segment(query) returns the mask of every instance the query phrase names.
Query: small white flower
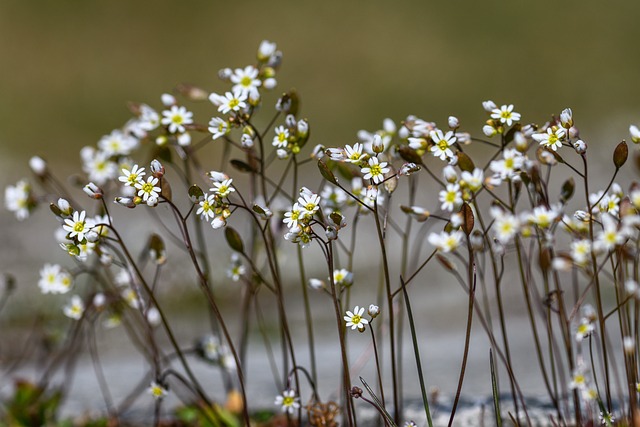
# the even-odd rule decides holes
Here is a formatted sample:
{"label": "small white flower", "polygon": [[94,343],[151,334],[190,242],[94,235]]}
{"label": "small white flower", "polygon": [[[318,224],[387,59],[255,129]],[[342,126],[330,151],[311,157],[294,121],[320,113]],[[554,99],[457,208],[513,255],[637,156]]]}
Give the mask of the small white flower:
{"label": "small white flower", "polygon": [[354,311],[346,311],[346,316],[343,317],[346,322],[346,327],[349,328],[349,327],[353,330],[357,329],[361,332],[365,330],[366,325],[370,322],[362,317],[364,313],[365,309],[364,307],[355,306]]}
{"label": "small white flower", "polygon": [[375,184],[378,184],[384,180],[384,174],[388,173],[391,169],[387,166],[387,162],[379,163],[378,158],[376,157],[371,157],[368,162],[368,167],[363,167],[361,170],[364,179],[372,179]]}
{"label": "small white flower", "polygon": [[272,57],[270,56],[275,55],[277,46],[276,43],[267,40],[263,40],[260,44],[257,56],[260,61],[265,61]]}
{"label": "small white flower", "polygon": [[441,209],[451,212],[455,209],[462,205],[463,201],[462,197],[462,193],[460,191],[460,186],[457,184],[447,184],[446,189],[439,192],[439,199],[441,203],[442,201]]}
{"label": "small white flower", "polygon": [[231,88],[235,92],[240,92],[248,95],[252,89],[256,89],[262,84],[258,77],[258,71],[255,67],[251,66],[247,66],[243,69],[239,68],[235,69],[233,73],[230,77],[231,82],[235,85]]}
{"label": "small white flower", "polygon": [[578,365],[578,367],[574,370],[572,378],[569,384],[569,388],[573,390],[573,389],[582,390],[587,387],[587,379],[585,375],[585,369],[584,365]]}
{"label": "small white flower", "polygon": [[566,135],[566,131],[562,128],[558,128],[548,127],[546,133],[537,133],[532,135],[532,138],[540,144],[555,151],[562,146],[562,143]]}
{"label": "small white flower", "polygon": [[72,240],[75,236],[78,241],[84,240],[85,236],[93,227],[93,220],[85,219],[86,215],[85,211],[78,212],[77,211],[73,213],[72,218],[68,218],[64,220],[63,229],[68,232],[68,237]]}
{"label": "small white flower", "polygon": [[457,139],[452,131],[448,131],[445,135],[441,130],[437,129],[430,132],[430,136],[432,140],[434,145],[430,149],[434,156],[439,158],[442,160],[446,160],[454,157],[454,154],[450,147],[455,143]]}
{"label": "small white flower", "polygon": [[508,127],[511,126],[513,122],[516,122],[520,120],[521,116],[519,113],[513,111],[514,106],[512,104],[508,105],[501,105],[500,109],[496,108],[491,111],[491,118],[498,120],[502,123],[506,123]]}
{"label": "small white flower", "polygon": [[633,125],[632,124],[629,128],[629,130],[631,137],[632,141],[637,144],[640,143],[640,130],[637,126]]}
{"label": "small white flower", "polygon": [[513,178],[516,172],[522,168],[524,164],[524,156],[515,149],[512,148],[503,150],[503,159],[491,161],[490,166],[491,170],[495,172],[502,179]]}
{"label": "small white flower", "polygon": [[460,185],[469,188],[473,192],[479,191],[482,187],[484,179],[484,171],[480,168],[475,168],[472,173],[465,171],[461,172],[461,178]]}
{"label": "small white flower", "polygon": [[293,414],[296,409],[300,408],[299,397],[297,397],[294,390],[289,389],[282,392],[282,394],[277,396],[275,400],[274,404],[280,406],[283,413]]}
{"label": "small white flower", "polygon": [[213,194],[209,195],[205,194],[203,200],[199,202],[199,207],[196,213],[198,215],[200,215],[203,220],[212,220],[215,215],[214,209],[216,200]]}
{"label": "small white flower", "polygon": [[291,210],[286,212],[284,216],[283,222],[286,224],[289,229],[294,229],[298,227],[298,222],[304,215],[303,208],[302,210],[298,203],[294,203]]}
{"label": "small white flower", "polygon": [[334,270],[333,275],[333,279],[336,286],[343,287],[350,287],[353,283],[353,273],[343,268],[344,269],[338,269]]}
{"label": "small white flower", "polygon": [[232,185],[233,179],[227,179],[221,182],[213,182],[214,187],[209,190],[215,192],[218,196],[223,197],[227,197],[230,193],[235,192],[235,190]]}
{"label": "small white flower", "polygon": [[122,168],[122,175],[118,179],[119,181],[124,183],[124,185],[134,187],[136,183],[142,181],[142,177],[146,174],[145,172],[145,168],[140,168],[136,163],[131,170],[125,169],[127,168]]}
{"label": "small white flower", "polygon": [[58,264],[45,264],[40,271],[40,278],[38,285],[43,294],[51,293],[54,294],[63,294],[68,292],[71,288],[73,284],[72,276]]}
{"label": "small white flower", "polygon": [[64,315],[70,318],[75,320],[79,320],[82,316],[84,312],[85,307],[83,301],[81,297],[77,295],[73,295],[69,303],[63,307],[63,311]]}
{"label": "small white flower", "polygon": [[319,210],[320,198],[317,194],[312,193],[310,194],[302,194],[298,199],[298,203],[300,207],[304,210],[304,217],[310,218]]}
{"label": "small white flower", "polygon": [[344,150],[345,156],[345,160],[350,163],[356,164],[356,165],[360,163],[364,156],[363,151],[364,145],[356,142],[353,146],[346,145]]}
{"label": "small white flower", "polygon": [[272,142],[272,145],[279,148],[286,148],[288,144],[288,139],[290,135],[288,129],[283,126],[279,126],[275,128],[275,135]]}
{"label": "small white flower", "polygon": [[428,237],[428,242],[439,250],[445,253],[451,252],[456,250],[460,245],[464,236],[463,232],[457,230],[450,233],[443,231],[439,233],[431,233]]}
{"label": "small white flower", "polygon": [[160,400],[164,398],[168,393],[168,390],[158,383],[154,381],[152,381],[147,389],[147,393],[152,396],[155,400]]}
{"label": "small white flower", "polygon": [[127,155],[138,146],[138,139],[124,133],[120,130],[115,130],[110,134],[102,137],[98,143],[98,147],[109,156],[120,155]]}
{"label": "small white flower", "polygon": [[134,184],[135,188],[138,189],[137,195],[143,198],[143,201],[147,202],[151,198],[157,198],[161,191],[161,187],[156,186],[160,180],[150,175],[145,183],[142,179]]}
{"label": "small white flower", "polygon": [[520,223],[515,216],[497,209],[492,209],[491,212],[495,219],[493,225],[496,235],[497,240],[504,245],[508,243],[517,233],[520,227]]}
{"label": "small white flower", "polygon": [[577,342],[581,342],[584,338],[588,336],[593,332],[595,328],[593,323],[589,319],[583,318],[577,328],[575,336]]}
{"label": "small white flower", "polygon": [[212,132],[212,139],[215,140],[228,134],[230,130],[229,124],[227,121],[217,117],[215,117],[210,120],[208,129],[211,134]]}
{"label": "small white flower", "polygon": [[5,205],[6,209],[15,214],[18,220],[23,220],[29,217],[31,200],[31,188],[29,184],[26,180],[21,180],[14,186],[7,186],[5,189]]}
{"label": "small white flower", "polygon": [[192,116],[193,118],[193,113],[189,111],[183,106],[172,105],[170,110],[166,110],[162,112],[163,117],[161,121],[162,125],[168,126],[169,133],[185,133],[185,127],[183,126],[193,123]]}
{"label": "small white flower", "polygon": [[534,208],[533,212],[525,216],[526,221],[532,224],[536,225],[541,228],[549,228],[560,214],[559,210],[556,208],[547,209],[545,206],[539,206]]}
{"label": "small white flower", "polygon": [[580,266],[584,266],[588,261],[589,257],[591,256],[591,252],[592,244],[590,240],[586,239],[572,241],[570,254],[572,259],[574,263]]}
{"label": "small white flower", "polygon": [[246,101],[248,97],[247,94],[237,90],[232,92],[234,93],[228,92],[225,93],[224,97],[219,97],[220,103],[218,111],[224,114],[226,114],[232,111],[236,112],[242,109],[247,107]]}

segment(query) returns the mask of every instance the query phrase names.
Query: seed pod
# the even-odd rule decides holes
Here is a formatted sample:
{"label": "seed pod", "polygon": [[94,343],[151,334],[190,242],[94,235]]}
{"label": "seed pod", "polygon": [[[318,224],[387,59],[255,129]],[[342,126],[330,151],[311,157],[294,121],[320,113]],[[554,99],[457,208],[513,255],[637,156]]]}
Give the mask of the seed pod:
{"label": "seed pod", "polygon": [[627,142],[623,141],[618,144],[614,151],[613,158],[613,162],[616,168],[618,169],[622,167],[626,161],[628,157],[628,147]]}
{"label": "seed pod", "polygon": [[329,182],[335,185],[337,185],[337,180],[335,176],[328,167],[322,160],[318,160],[318,167],[323,178]]}

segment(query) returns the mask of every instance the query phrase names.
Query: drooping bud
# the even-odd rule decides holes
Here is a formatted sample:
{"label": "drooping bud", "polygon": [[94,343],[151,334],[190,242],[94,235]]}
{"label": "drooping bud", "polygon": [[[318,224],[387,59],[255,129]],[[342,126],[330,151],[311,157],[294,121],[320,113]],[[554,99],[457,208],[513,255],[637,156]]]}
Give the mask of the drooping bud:
{"label": "drooping bud", "polygon": [[571,128],[573,126],[573,122],[572,111],[570,108],[566,108],[561,112],[560,117],[561,123],[564,128],[567,129]]}
{"label": "drooping bud", "polygon": [[453,116],[449,116],[448,120],[448,124],[451,129],[457,129],[459,126],[459,121],[457,117]]}
{"label": "drooping bud", "polygon": [[372,318],[372,319],[377,317],[380,313],[380,310],[378,306],[373,304],[371,304],[368,309],[368,313]]}
{"label": "drooping bud", "polygon": [[159,179],[163,177],[165,173],[165,169],[163,165],[156,159],[155,159],[151,161],[150,166],[150,170],[153,176]]}
{"label": "drooping bud", "polygon": [[102,189],[92,182],[89,183],[83,187],[83,190],[89,197],[97,200],[102,199],[103,195],[103,193]]}
{"label": "drooping bud", "polygon": [[497,105],[492,101],[491,100],[487,100],[482,102],[483,109],[488,112],[492,112],[495,109],[497,109]]}
{"label": "drooping bud", "polygon": [[47,173],[47,164],[41,157],[37,156],[33,156],[29,161],[29,166],[33,172],[33,173],[39,177],[44,177]]}
{"label": "drooping bud", "polygon": [[161,95],[161,101],[163,105],[168,107],[169,106],[175,105],[177,103],[176,99],[173,95],[166,93],[165,93]]}
{"label": "drooping bud", "polygon": [[579,139],[574,142],[573,141],[573,146],[576,152],[581,155],[585,154],[587,150],[587,145],[584,141]]}

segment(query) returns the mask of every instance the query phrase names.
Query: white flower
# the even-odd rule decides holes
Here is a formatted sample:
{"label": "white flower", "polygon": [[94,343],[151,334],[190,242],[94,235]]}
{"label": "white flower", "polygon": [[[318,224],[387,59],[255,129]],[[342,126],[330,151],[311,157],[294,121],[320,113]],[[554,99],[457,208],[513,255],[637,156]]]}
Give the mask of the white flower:
{"label": "white flower", "polygon": [[217,117],[215,117],[210,120],[208,129],[211,134],[212,132],[212,139],[215,140],[228,134],[230,130],[229,124],[227,121]]}
{"label": "white flower", "polygon": [[64,220],[63,229],[68,232],[68,238],[72,240],[75,236],[78,241],[84,240],[85,236],[93,227],[93,220],[85,219],[86,215],[85,211],[80,212],[76,211],[73,214],[72,218],[67,218]]}
{"label": "white flower", "polygon": [[587,263],[588,259],[591,254],[591,250],[592,244],[590,240],[586,239],[572,241],[571,246],[571,252],[570,250],[571,257],[576,265],[583,266]]}
{"label": "white flower", "polygon": [[465,171],[461,172],[461,178],[460,185],[465,186],[473,192],[479,191],[482,187],[484,179],[484,171],[480,168],[475,168],[472,173]]}
{"label": "white flower", "polygon": [[165,397],[168,393],[168,390],[161,385],[154,381],[152,381],[147,389],[147,393],[151,395],[155,400],[160,400]]}
{"label": "white flower", "polygon": [[438,233],[431,233],[428,237],[428,242],[441,251],[446,253],[454,251],[459,247],[461,243],[464,236],[462,232],[458,230],[448,233],[444,231]]}
{"label": "white flower", "polygon": [[283,126],[279,126],[275,128],[275,135],[272,142],[272,145],[279,148],[286,148],[288,144],[288,139],[290,135],[288,129]]}
{"label": "white flower", "polygon": [[142,301],[136,291],[131,287],[125,287],[121,292],[121,296],[126,303],[133,309],[139,309],[142,305]]}
{"label": "white flower", "polygon": [[358,329],[361,333],[365,328],[365,326],[370,322],[362,317],[364,313],[365,309],[364,307],[355,306],[354,311],[346,311],[346,316],[343,317],[346,322],[346,326],[347,328],[351,327],[352,330]]}
{"label": "white flower", "polygon": [[548,209],[544,206],[539,206],[534,208],[533,212],[525,216],[526,220],[531,224],[536,225],[541,228],[549,228],[553,223],[560,213],[558,209],[554,207]]}
{"label": "white flower", "polygon": [[605,251],[607,252],[613,250],[618,245],[624,243],[628,236],[628,231],[623,229],[618,230],[618,223],[615,218],[608,214],[604,214],[602,217],[603,230],[599,234],[594,244],[594,249],[597,251]]}
{"label": "white flower", "polygon": [[497,240],[504,245],[510,241],[517,233],[520,227],[520,224],[517,217],[499,209],[492,209],[491,212],[495,219],[494,220],[493,227],[495,231]]}
{"label": "white flower", "polygon": [[319,208],[320,198],[317,194],[312,193],[310,194],[303,194],[298,198],[298,203],[304,211],[304,217],[310,218],[317,212]]}
{"label": "white flower", "polygon": [[294,203],[290,211],[285,212],[283,221],[289,229],[294,229],[298,227],[298,221],[304,216],[304,212],[301,208],[298,203]]}
{"label": "white flower", "polygon": [[138,189],[137,195],[143,198],[143,201],[147,202],[151,198],[157,198],[161,191],[161,188],[157,186],[159,180],[153,176],[149,176],[145,183],[142,179],[134,184],[135,188]]}
{"label": "white flower", "polygon": [[236,90],[232,92],[226,92],[224,97],[219,97],[219,103],[218,111],[224,114],[226,114],[232,111],[236,112],[242,109],[247,107],[246,100],[247,102],[248,95],[244,92]]}
{"label": "white flower", "polygon": [[68,304],[63,307],[63,311],[64,315],[70,318],[75,320],[79,320],[82,316],[84,312],[85,307],[83,301],[81,297],[77,295],[73,295],[70,300]]}
{"label": "white flower", "polygon": [[199,202],[199,207],[196,213],[197,215],[201,215],[202,219],[207,221],[214,218],[215,214],[214,210],[215,204],[215,197],[213,194],[209,195],[205,194],[203,200]]}
{"label": "white flower", "polygon": [[18,220],[23,220],[29,217],[30,211],[31,189],[29,183],[25,180],[21,180],[14,186],[7,186],[5,189],[5,205],[6,209],[15,214]]}
{"label": "white flower", "polygon": [[209,190],[215,192],[218,196],[222,197],[226,197],[232,192],[236,192],[232,185],[233,179],[227,179],[221,182],[213,182],[214,187]]}
{"label": "white flower", "polygon": [[193,113],[189,111],[183,106],[172,105],[170,110],[166,110],[162,112],[163,117],[161,121],[162,125],[168,126],[169,133],[184,133],[185,129],[184,125],[187,125],[193,123],[192,117]]}
{"label": "white flower", "polygon": [[633,142],[637,144],[640,143],[640,130],[637,126],[633,125],[632,124],[629,128],[629,131]]}
{"label": "white flower", "polygon": [[98,143],[98,147],[109,156],[120,155],[127,155],[138,146],[138,139],[124,133],[120,130],[115,130],[110,134],[102,137]]}
{"label": "white flower", "polygon": [[236,282],[246,273],[246,269],[235,252],[232,256],[232,261],[230,266],[227,271],[227,275],[232,281]]}
{"label": "white flower", "polygon": [[43,294],[51,293],[54,294],[63,294],[68,292],[71,288],[73,283],[71,275],[59,265],[55,264],[45,264],[40,271],[40,278],[38,285]]}
{"label": "white flower", "polygon": [[45,160],[38,156],[34,156],[30,158],[29,162],[29,166],[33,173],[37,175],[38,176],[44,176],[47,170],[47,164]]}
{"label": "white flower", "polygon": [[442,201],[441,209],[451,212],[458,207],[463,203],[462,194],[460,191],[460,186],[457,184],[447,184],[446,189],[439,192],[439,199],[441,203]]}
{"label": "white flower", "polygon": [[233,73],[230,77],[231,82],[235,85],[231,88],[235,92],[240,92],[248,95],[252,89],[256,89],[261,86],[261,82],[258,78],[258,70],[254,67],[249,65],[243,69],[239,68],[235,69]]}
{"label": "white flower", "polygon": [[430,136],[432,140],[434,145],[430,149],[434,156],[439,158],[442,160],[446,160],[454,157],[454,154],[450,147],[455,143],[457,139],[452,131],[448,131],[445,135],[439,128],[435,130],[430,132]]}
{"label": "white flower", "polygon": [[89,180],[94,182],[98,185],[103,185],[110,179],[114,179],[117,175],[118,167],[116,163],[110,159],[110,157],[107,153],[100,151],[94,151],[90,153],[84,153],[88,156],[82,160],[84,160],[83,169],[88,175]]}
{"label": "white flower", "polygon": [[572,378],[569,384],[569,388],[573,390],[573,389],[582,390],[587,387],[587,380],[585,374],[585,370],[584,365],[578,365],[578,367],[574,370]]}
{"label": "white flower", "polygon": [[361,168],[361,173],[364,173],[363,179],[372,179],[375,184],[378,184],[384,180],[384,174],[388,173],[391,169],[387,167],[387,162],[379,163],[378,158],[376,157],[371,157],[368,162],[368,167]]}
{"label": "white flower", "polygon": [[275,400],[274,404],[280,406],[283,413],[293,414],[296,409],[300,408],[299,397],[297,397],[294,390],[289,389],[282,392],[282,394],[277,396]]}
{"label": "white flower", "polygon": [[267,40],[263,40],[260,44],[257,56],[260,61],[265,61],[269,59],[276,51],[277,46],[276,43]]}
{"label": "white flower", "polygon": [[506,123],[509,126],[511,126],[513,122],[519,121],[521,116],[519,113],[513,111],[514,106],[511,104],[509,105],[501,105],[500,109],[496,108],[491,111],[491,118],[498,120],[502,123]]}
{"label": "white flower", "polygon": [[136,183],[142,181],[142,177],[147,173],[144,172],[145,168],[140,168],[136,163],[131,170],[124,168],[121,169],[123,175],[118,178],[119,181],[124,183],[124,185],[134,187]]}
{"label": "white flower", "polygon": [[346,145],[344,151],[345,156],[345,160],[350,163],[357,164],[362,160],[364,156],[363,151],[364,145],[356,142],[353,146]]}
{"label": "white flower", "polygon": [[160,124],[160,118],[157,112],[152,108],[145,104],[141,104],[140,109],[139,124],[140,128],[146,131],[151,131],[157,128]]}
{"label": "white flower", "polygon": [[336,286],[343,287],[350,287],[353,283],[353,273],[343,268],[344,269],[338,269],[334,270],[333,275],[333,279]]}
{"label": "white flower", "polygon": [[587,318],[583,318],[577,328],[575,338],[577,342],[581,342],[582,340],[593,332],[595,328],[593,323]]}
{"label": "white flower", "polygon": [[487,100],[482,102],[483,109],[488,112],[492,112],[495,109],[497,109],[497,105],[492,101],[491,100]]}
{"label": "white flower", "polygon": [[512,148],[503,150],[503,159],[491,161],[490,166],[491,170],[497,174],[502,179],[512,178],[514,176],[515,172],[521,169],[524,163],[524,156],[515,149]]}
{"label": "white flower", "polygon": [[563,128],[558,128],[548,127],[546,133],[537,133],[532,135],[532,138],[538,142],[542,145],[555,151],[562,146],[562,142],[566,136],[566,132]]}

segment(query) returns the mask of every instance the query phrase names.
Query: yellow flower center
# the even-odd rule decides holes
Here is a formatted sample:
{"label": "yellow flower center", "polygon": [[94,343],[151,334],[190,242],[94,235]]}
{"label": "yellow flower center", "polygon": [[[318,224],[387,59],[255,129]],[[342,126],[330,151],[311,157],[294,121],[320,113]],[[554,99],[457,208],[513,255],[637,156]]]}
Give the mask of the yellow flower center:
{"label": "yellow flower center", "polygon": [[508,111],[501,111],[501,118],[506,119],[508,119],[512,117],[512,113]]}
{"label": "yellow flower center", "polygon": [[508,169],[513,169],[514,165],[514,161],[513,158],[509,158],[505,159],[505,168]]}
{"label": "yellow flower center", "polygon": [[370,172],[372,176],[382,175],[381,174],[381,169],[379,165],[372,165],[370,168]]}
{"label": "yellow flower center", "polygon": [[445,200],[446,202],[450,202],[451,203],[455,202],[457,194],[456,192],[448,192],[446,195]]}
{"label": "yellow flower center", "polygon": [[174,115],[171,118],[172,123],[179,125],[183,123],[183,117],[180,115],[176,115],[178,114]]}
{"label": "yellow flower center", "polygon": [[229,101],[229,108],[232,109],[236,109],[238,106],[240,102],[237,98],[234,98]]}
{"label": "yellow flower center", "polygon": [[149,183],[146,183],[142,185],[142,190],[146,193],[151,193],[153,190],[153,184]]}
{"label": "yellow flower center", "polygon": [[294,403],[295,399],[292,397],[291,397],[288,396],[283,398],[283,406],[292,406]]}
{"label": "yellow flower center", "polygon": [[437,143],[438,149],[442,151],[446,151],[449,147],[447,140],[443,139]]}
{"label": "yellow flower center", "polygon": [[351,320],[353,324],[359,324],[361,321],[361,316],[354,314]]}
{"label": "yellow flower center", "polygon": [[245,87],[249,87],[251,85],[252,81],[252,79],[248,76],[246,76],[242,78],[240,84]]}
{"label": "yellow flower center", "polygon": [[83,231],[85,226],[84,222],[78,222],[74,225],[73,230],[78,233]]}

